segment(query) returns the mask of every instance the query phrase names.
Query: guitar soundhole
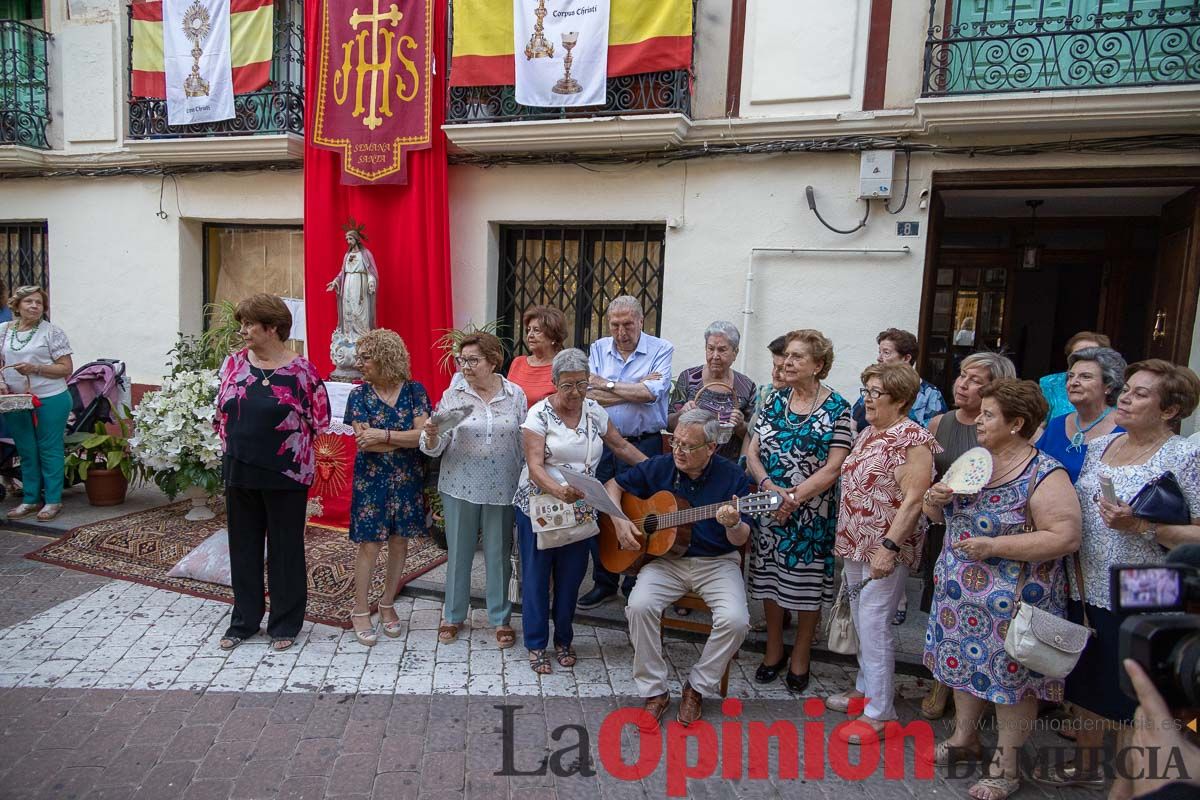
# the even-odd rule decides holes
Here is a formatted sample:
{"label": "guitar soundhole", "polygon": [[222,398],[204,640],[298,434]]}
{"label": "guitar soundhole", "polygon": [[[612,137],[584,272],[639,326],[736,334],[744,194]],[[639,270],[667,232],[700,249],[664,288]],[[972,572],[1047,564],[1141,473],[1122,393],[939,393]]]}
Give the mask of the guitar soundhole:
{"label": "guitar soundhole", "polygon": [[643,526],[642,525],[644,532],[648,535],[655,533],[658,526],[658,520],[656,515],[650,515],[645,518]]}

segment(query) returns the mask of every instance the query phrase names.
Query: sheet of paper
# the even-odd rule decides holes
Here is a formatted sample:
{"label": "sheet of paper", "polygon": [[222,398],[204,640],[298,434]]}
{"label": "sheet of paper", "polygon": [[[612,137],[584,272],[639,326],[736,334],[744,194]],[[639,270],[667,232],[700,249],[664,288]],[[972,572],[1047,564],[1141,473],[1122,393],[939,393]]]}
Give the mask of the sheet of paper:
{"label": "sheet of paper", "polygon": [[602,484],[593,477],[559,466],[559,471],[563,479],[567,484],[581,492],[584,496],[584,502],[593,507],[599,512],[623,519],[629,519],[622,510],[614,503]]}

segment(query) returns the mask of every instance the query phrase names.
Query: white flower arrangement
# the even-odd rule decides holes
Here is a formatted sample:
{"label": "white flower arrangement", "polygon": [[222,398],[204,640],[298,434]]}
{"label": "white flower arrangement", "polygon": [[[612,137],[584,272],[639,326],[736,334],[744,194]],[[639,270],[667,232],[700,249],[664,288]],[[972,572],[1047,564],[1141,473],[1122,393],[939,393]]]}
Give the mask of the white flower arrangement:
{"label": "white flower arrangement", "polygon": [[180,371],[165,380],[160,390],[147,393],[133,412],[135,434],[130,441],[133,456],[146,470],[159,488],[172,498],[193,486],[203,487],[210,495],[219,491],[221,484],[222,444],[213,426],[219,378],[216,370]]}

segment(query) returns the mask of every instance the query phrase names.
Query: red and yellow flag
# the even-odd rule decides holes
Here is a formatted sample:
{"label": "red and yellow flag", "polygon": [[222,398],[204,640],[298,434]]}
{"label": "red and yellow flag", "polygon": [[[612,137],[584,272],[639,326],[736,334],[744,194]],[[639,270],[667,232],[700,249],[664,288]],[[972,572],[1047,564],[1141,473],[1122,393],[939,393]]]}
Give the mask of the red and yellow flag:
{"label": "red and yellow flag", "polygon": [[[230,28],[233,86],[235,94],[251,92],[263,87],[269,80],[273,46],[274,0],[230,0]],[[139,0],[132,3],[133,27],[132,77],[132,94],[137,97],[166,98],[162,26],[163,22],[162,0]]]}
{"label": "red and yellow flag", "polygon": [[[692,58],[692,0],[611,0],[607,75],[613,77],[649,72],[690,69]],[[511,85],[515,83],[513,3],[494,0],[455,0],[453,8],[453,51],[450,78],[451,86]]]}

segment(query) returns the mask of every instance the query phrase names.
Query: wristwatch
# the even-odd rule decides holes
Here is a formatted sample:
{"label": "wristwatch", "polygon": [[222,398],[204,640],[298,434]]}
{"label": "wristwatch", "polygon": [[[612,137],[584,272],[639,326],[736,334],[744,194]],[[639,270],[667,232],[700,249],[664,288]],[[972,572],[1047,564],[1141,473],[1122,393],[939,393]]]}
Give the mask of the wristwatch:
{"label": "wristwatch", "polygon": [[896,553],[901,553],[901,547],[892,540],[885,537],[881,540],[881,544],[884,548]]}
{"label": "wristwatch", "polygon": [[1141,533],[1142,537],[1147,541],[1151,543],[1157,544],[1157,528],[1156,524],[1150,523]]}
{"label": "wristwatch", "polygon": [[610,380],[606,382],[605,387],[606,390],[611,391],[615,389],[616,383]]}

